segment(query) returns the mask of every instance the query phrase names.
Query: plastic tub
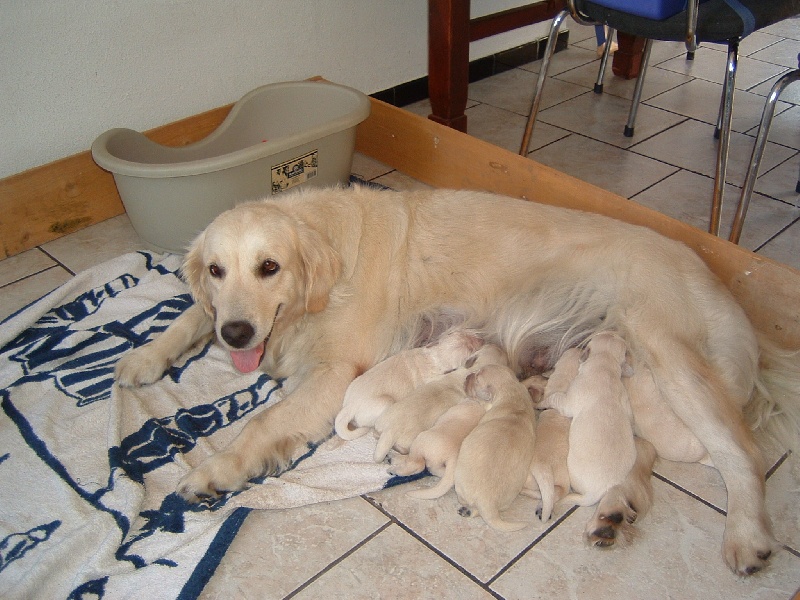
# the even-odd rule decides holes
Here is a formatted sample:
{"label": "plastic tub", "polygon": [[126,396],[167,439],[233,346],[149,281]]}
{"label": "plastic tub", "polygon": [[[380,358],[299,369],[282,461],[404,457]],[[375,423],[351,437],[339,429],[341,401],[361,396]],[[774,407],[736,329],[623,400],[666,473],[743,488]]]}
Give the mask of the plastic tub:
{"label": "plastic tub", "polygon": [[370,110],[369,98],[357,90],[325,82],[300,81],[271,84],[253,90],[236,103],[222,124],[202,141],[182,147],[169,147],[155,143],[139,132],[128,129],[112,129],[98,137],[92,145],[92,155],[98,165],[112,173],[126,211],[137,234],[154,250],[181,253],[198,233],[219,214],[241,201],[269,196],[301,185],[326,186],[348,183],[352,164],[356,125],[368,117]]}

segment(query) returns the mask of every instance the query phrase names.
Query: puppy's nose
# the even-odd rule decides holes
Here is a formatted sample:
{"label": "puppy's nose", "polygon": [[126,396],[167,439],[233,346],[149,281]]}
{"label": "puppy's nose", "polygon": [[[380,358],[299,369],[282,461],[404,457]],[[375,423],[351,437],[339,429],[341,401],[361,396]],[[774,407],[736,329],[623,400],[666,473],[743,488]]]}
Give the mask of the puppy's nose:
{"label": "puppy's nose", "polygon": [[222,337],[226,343],[235,348],[243,348],[248,345],[255,333],[253,326],[246,321],[234,321],[223,324],[220,332]]}

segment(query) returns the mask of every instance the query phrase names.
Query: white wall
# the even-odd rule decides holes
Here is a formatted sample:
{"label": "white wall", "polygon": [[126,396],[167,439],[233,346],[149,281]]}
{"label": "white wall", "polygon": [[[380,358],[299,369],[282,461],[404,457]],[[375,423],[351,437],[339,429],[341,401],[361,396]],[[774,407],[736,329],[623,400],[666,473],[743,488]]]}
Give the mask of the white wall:
{"label": "white wall", "polygon": [[[88,149],[99,133],[116,126],[144,130],[237,100],[248,91],[265,83],[301,79],[316,75],[372,93],[424,76],[427,72],[427,0],[0,0],[0,178]],[[546,33],[546,25],[539,24],[476,42],[469,48],[473,59],[529,42]],[[472,0],[472,17],[526,3],[522,0]]]}

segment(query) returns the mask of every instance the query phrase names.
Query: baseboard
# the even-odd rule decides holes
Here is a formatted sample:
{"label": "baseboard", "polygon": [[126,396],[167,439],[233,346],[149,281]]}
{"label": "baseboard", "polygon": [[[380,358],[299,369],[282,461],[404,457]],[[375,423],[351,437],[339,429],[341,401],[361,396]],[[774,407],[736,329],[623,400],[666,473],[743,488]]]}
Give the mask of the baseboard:
{"label": "baseboard", "polygon": [[[540,59],[544,56],[547,38],[541,38],[514,48],[472,61],[469,65],[469,79],[470,83],[492,76]],[[400,107],[428,98],[428,80],[426,76],[374,93],[372,97],[392,105]],[[565,30],[558,34],[555,53],[567,48],[569,31]]]}

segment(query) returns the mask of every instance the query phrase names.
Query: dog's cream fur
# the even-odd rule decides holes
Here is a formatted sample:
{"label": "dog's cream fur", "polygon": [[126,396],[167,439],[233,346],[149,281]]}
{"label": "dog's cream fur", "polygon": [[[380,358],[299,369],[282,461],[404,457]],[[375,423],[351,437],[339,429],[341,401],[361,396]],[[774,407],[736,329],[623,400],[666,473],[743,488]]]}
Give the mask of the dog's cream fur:
{"label": "dog's cream fur", "polygon": [[426,467],[432,475],[440,478],[436,485],[408,492],[409,496],[420,499],[433,499],[441,497],[453,487],[455,478],[455,466],[462,442],[477,425],[486,412],[486,403],[470,398],[465,398],[457,404],[446,411],[431,428],[419,434],[413,441],[408,455],[397,455],[392,458],[390,473],[406,476],[422,472]]}
{"label": "dog's cream fur", "polygon": [[529,481],[525,484],[533,497],[538,497],[541,503],[538,513],[543,522],[551,518],[555,504],[570,492],[570,478],[567,460],[569,448],[569,432],[571,419],[562,415],[556,409],[547,409],[538,414],[534,448]]}
{"label": "dog's cream fur", "polygon": [[500,365],[489,365],[468,376],[465,387],[467,394],[471,397],[490,404],[487,411],[473,431],[469,433],[462,443],[456,464],[454,479],[455,489],[464,514],[472,516],[480,515],[492,528],[502,531],[513,531],[528,526],[528,522],[503,520],[500,513],[508,508],[521,492],[529,476],[535,440],[536,419],[532,401],[526,386],[519,382],[511,369]]}
{"label": "dog's cream fur", "polygon": [[337,435],[347,440],[353,440],[365,434],[394,403],[410,394],[417,387],[432,381],[449,371],[461,366],[482,343],[476,336],[463,331],[455,331],[443,337],[438,343],[428,346],[406,350],[387,358],[358,377],[348,387],[343,398],[343,405],[334,422]]}
{"label": "dog's cream fur", "polygon": [[433,426],[437,419],[449,409],[465,398],[464,384],[467,376],[488,364],[509,365],[505,352],[498,345],[486,344],[471,358],[470,367],[462,366],[420,385],[386,409],[384,413],[377,418],[374,425],[379,437],[374,454],[374,461],[381,463],[392,448],[403,454],[407,454],[413,441],[419,434]]}
{"label": "dog's cream fur", "polygon": [[653,503],[652,470],[656,457],[656,450],[652,444],[640,438],[635,438],[636,458],[634,465],[621,483],[609,489],[600,501],[593,515],[587,523],[584,535],[588,544],[607,548],[617,542],[627,543],[633,536],[633,523],[648,513]]}
{"label": "dog's cream fur", "polygon": [[299,382],[285,399],[251,418],[235,441],[224,451],[209,458],[179,482],[179,493],[189,500],[243,487],[253,476],[280,471],[300,445],[327,437],[352,379],[388,356],[417,344],[426,316],[455,315],[506,350],[515,369],[546,368],[560,352],[599,328],[614,329],[624,337],[636,361],[650,369],[662,403],[701,441],[723,478],[729,494],[722,555],[733,570],[746,575],[763,567],[774,543],[764,505],[764,464],[743,412],[758,420],[775,407],[788,416],[786,429],[797,441],[800,431],[797,367],[762,354],[762,361],[776,369],[767,382],[778,382],[792,393],[770,397],[758,377],[759,346],[754,330],[732,295],[690,248],[647,229],[587,213],[478,192],[448,190],[397,192],[359,188],[311,190],[280,195],[277,199],[241,204],[219,216],[192,244],[182,269],[196,302],[159,337],[121,358],[115,376],[123,387],[155,382],[174,361],[210,332],[230,351],[264,352],[262,367],[273,375]]}
{"label": "dog's cream fur", "polygon": [[[595,505],[610,488],[621,483],[636,462],[636,451],[633,432],[633,418],[626,390],[622,379],[627,367],[627,346],[622,338],[612,332],[600,332],[590,339],[583,353],[577,373],[564,394],[552,393],[542,399],[539,407],[557,409],[562,415],[571,418],[567,461],[572,489],[576,492],[561,499],[564,503],[571,502],[581,505]],[[558,362],[554,375],[559,375]]]}

